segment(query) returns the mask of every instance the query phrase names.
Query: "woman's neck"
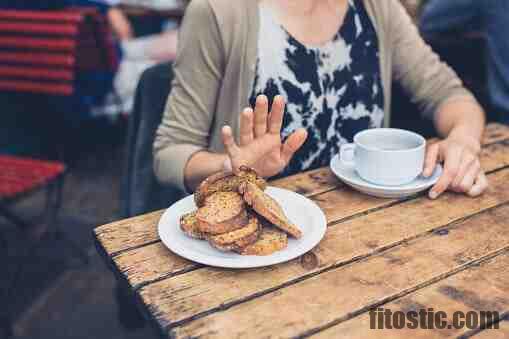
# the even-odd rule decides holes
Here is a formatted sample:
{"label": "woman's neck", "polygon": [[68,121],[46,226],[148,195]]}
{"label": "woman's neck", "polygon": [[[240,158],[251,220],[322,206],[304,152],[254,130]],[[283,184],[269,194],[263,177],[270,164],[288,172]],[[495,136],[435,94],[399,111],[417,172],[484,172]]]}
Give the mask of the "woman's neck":
{"label": "woman's neck", "polygon": [[314,16],[315,16],[324,11],[337,12],[347,4],[348,0],[267,0],[265,1],[276,3],[282,8],[286,10],[288,14],[294,16],[299,17],[304,17],[308,18]]}
{"label": "woman's neck", "polygon": [[291,35],[304,44],[320,45],[332,39],[343,23],[348,7],[348,0],[262,0],[262,2],[273,10],[278,21]]}

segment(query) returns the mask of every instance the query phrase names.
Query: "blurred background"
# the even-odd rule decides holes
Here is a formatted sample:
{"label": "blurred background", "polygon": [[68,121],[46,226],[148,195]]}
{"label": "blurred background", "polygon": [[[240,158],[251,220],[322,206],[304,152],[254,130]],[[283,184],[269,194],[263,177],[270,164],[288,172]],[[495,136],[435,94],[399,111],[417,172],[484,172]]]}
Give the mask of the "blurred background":
{"label": "blurred background", "polygon": [[[100,225],[167,206],[164,192],[154,181],[151,169],[151,148],[153,132],[159,121],[170,88],[171,64],[177,49],[179,24],[188,1],[174,0],[59,1],[2,0],[0,6],[0,279],[2,306],[0,312],[0,338],[12,334],[21,338],[153,338],[156,333],[145,323],[96,250],[92,238],[92,230]],[[432,29],[421,20],[427,1],[401,0],[433,49],[453,67],[489,113],[489,120],[502,121],[503,110],[493,103],[487,79],[487,31],[478,23]],[[430,123],[420,119],[417,110],[402,90],[395,84],[392,126],[413,130],[429,137],[435,134]],[[7,333],[9,324],[15,333]]]}

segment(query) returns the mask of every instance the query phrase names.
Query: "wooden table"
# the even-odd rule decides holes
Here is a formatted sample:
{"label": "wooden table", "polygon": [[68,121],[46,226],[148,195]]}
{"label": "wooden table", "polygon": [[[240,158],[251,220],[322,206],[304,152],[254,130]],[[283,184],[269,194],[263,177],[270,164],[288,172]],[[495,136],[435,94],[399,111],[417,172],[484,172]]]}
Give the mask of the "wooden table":
{"label": "wooden table", "polygon": [[[291,262],[261,269],[233,270],[212,268],[190,262],[173,254],[160,242],[156,230],[161,211],[97,227],[95,232],[98,248],[118,276],[135,295],[142,310],[165,337],[186,338],[261,338],[273,337],[362,338],[385,336],[392,338],[455,336],[473,333],[475,338],[509,338],[509,127],[491,124],[485,136],[481,160],[492,184],[487,194],[475,199],[449,192],[432,202],[423,194],[407,199],[378,199],[357,193],[339,182],[327,168],[317,170],[276,181],[273,185],[293,190],[309,197],[321,207],[327,216],[328,230],[324,239],[313,251]],[[465,329],[423,330],[369,330],[369,310],[378,306],[405,311],[432,308],[447,312],[451,318],[453,311],[497,311],[507,318],[500,322],[500,328],[474,332]]]}

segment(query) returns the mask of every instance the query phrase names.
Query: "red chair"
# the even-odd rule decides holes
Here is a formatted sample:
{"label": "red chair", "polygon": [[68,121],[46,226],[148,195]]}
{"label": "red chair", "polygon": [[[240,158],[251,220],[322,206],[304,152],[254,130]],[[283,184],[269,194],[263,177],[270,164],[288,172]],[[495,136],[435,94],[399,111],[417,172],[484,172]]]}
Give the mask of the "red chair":
{"label": "red chair", "polygon": [[74,92],[74,82],[77,72],[86,71],[109,71],[116,70],[118,63],[117,53],[110,29],[103,15],[93,8],[73,8],[65,10],[48,11],[0,10],[0,91],[10,91],[65,96],[71,96]]}
{"label": "red chair", "polygon": [[[79,247],[66,237],[65,233],[59,230],[55,225],[56,218],[62,201],[62,190],[67,167],[63,163],[28,159],[4,155],[0,155],[0,216],[4,217],[22,230],[25,231],[31,228],[30,223],[17,215],[9,208],[11,204],[42,189],[46,189],[46,200],[45,209],[47,230],[52,230],[54,235],[62,240],[76,252],[84,262],[88,263],[88,257]],[[12,335],[12,326],[9,311],[9,299],[15,296],[14,290],[18,281],[22,278],[24,266],[31,257],[39,239],[32,239],[24,249],[24,253],[12,276],[4,293],[2,311],[0,311],[0,329],[4,330],[8,336]]]}

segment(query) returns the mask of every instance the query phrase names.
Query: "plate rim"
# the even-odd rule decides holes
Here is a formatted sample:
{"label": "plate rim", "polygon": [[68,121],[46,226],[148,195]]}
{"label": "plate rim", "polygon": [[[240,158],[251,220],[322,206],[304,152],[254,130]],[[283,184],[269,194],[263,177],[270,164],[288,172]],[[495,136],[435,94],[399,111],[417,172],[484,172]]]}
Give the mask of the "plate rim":
{"label": "plate rim", "polygon": [[[325,237],[327,229],[327,220],[324,212],[315,202],[301,194],[287,189],[272,186],[268,186],[266,191],[270,195],[272,191],[279,191],[285,194],[289,194],[296,197],[307,204],[314,210],[313,214],[313,229],[317,230],[309,235],[313,237],[310,243],[303,248],[297,247],[293,249],[293,254],[286,255],[282,255],[288,248],[268,256],[245,256],[237,255],[231,258],[221,258],[203,255],[192,250],[181,251],[178,246],[173,246],[165,241],[167,238],[162,231],[163,227],[168,227],[165,222],[173,211],[177,204],[186,204],[185,200],[190,200],[194,206],[194,196],[190,195],[179,200],[166,209],[159,220],[157,226],[157,231],[159,238],[164,246],[170,251],[176,255],[196,263],[208,266],[223,268],[238,269],[243,269],[272,266],[292,260],[301,256],[315,248]],[[288,241],[297,242],[302,240],[290,238]],[[177,223],[176,227],[178,231],[183,233]],[[252,258],[251,263],[246,264],[248,258]],[[189,241],[203,241],[200,240],[189,238]],[[320,218],[315,220],[316,216]]]}

